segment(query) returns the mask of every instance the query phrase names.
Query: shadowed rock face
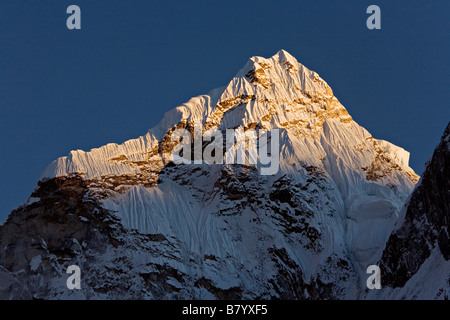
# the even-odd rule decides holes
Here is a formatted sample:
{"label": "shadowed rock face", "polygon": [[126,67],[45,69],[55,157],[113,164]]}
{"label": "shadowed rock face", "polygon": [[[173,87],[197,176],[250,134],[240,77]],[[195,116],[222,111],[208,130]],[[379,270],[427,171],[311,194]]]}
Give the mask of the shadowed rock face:
{"label": "shadowed rock face", "polygon": [[[157,292],[169,292],[168,275],[157,272],[161,265],[150,263],[161,256],[161,251],[168,250],[169,242],[162,234],[143,235],[131,230],[125,229],[114,215],[101,207],[96,199],[90,196],[82,177],[72,176],[50,179],[39,183],[31,197],[40,199],[36,203],[22,206],[12,212],[0,231],[0,298],[5,299],[87,298],[102,295],[113,298],[145,298],[145,292],[148,287],[147,278],[152,276],[159,281],[152,285],[154,293],[153,298],[163,298]],[[81,267],[84,286],[80,292],[72,292],[66,288],[66,268],[73,263]],[[146,255],[149,262],[128,273],[134,263],[132,257],[141,253]],[[129,290],[132,285],[142,288],[140,292]],[[166,266],[167,274],[172,268]]]}
{"label": "shadowed rock face", "polygon": [[416,273],[434,248],[438,247],[446,261],[450,259],[449,229],[450,221],[450,122],[425,169],[421,180],[413,192],[408,203],[403,223],[389,238],[381,260],[381,265],[383,272],[382,282],[383,286],[402,287]]}
{"label": "shadowed rock face", "polygon": [[[68,177],[60,177],[39,182],[31,197],[40,200],[22,206],[13,211],[0,229],[0,299],[81,299],[98,298],[121,299],[192,299],[201,298],[224,299],[262,298],[271,299],[331,299],[339,297],[335,284],[316,278],[306,282],[302,276],[302,269],[284,248],[272,248],[254,259],[273,264],[270,273],[254,276],[267,287],[257,296],[245,286],[231,286],[222,289],[211,276],[201,272],[187,273],[185,267],[218,273],[228,269],[226,259],[210,255],[199,257],[192,254],[188,262],[181,258],[179,245],[175,239],[167,239],[163,234],[144,234],[125,228],[112,212],[104,209],[90,191],[82,177],[75,175]],[[286,236],[297,233],[310,240],[302,244],[313,252],[314,237],[306,233],[311,227],[306,228],[305,214],[297,210],[292,218],[286,210],[282,211],[272,204],[276,222],[282,223],[281,233]],[[78,265],[82,272],[82,290],[71,290],[66,288],[67,266]],[[349,262],[330,255],[323,268],[328,269],[327,264],[346,280],[350,275]],[[285,201],[284,195],[276,193],[265,195],[276,203]],[[290,188],[295,191],[295,187],[285,180],[276,182]],[[303,216],[301,228],[297,227],[300,231],[292,230]],[[232,177],[242,177],[238,173]]]}
{"label": "shadowed rock face", "polygon": [[[43,182],[39,182],[38,186],[31,196],[40,199],[40,201],[29,205],[25,205],[13,211],[1,230],[0,246],[5,249],[0,252],[1,265],[13,272],[22,270],[43,247],[51,254],[55,253],[62,258],[74,256],[79,245],[86,241],[97,245],[95,249],[100,252],[104,251],[104,247],[109,244],[117,246],[118,242],[113,239],[115,233],[111,226],[115,221],[111,219],[105,220],[110,215],[92,199],[85,197],[87,190],[82,179],[78,177],[70,178],[56,178]],[[102,228],[95,231],[94,225]],[[77,245],[74,240],[78,241]]]}

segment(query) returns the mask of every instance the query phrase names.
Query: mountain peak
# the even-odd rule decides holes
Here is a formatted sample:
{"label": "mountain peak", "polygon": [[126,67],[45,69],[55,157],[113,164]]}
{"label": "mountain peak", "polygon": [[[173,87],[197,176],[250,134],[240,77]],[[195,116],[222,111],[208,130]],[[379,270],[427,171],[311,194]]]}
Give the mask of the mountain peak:
{"label": "mountain peak", "polygon": [[252,56],[249,60],[255,63],[260,63],[264,64],[264,62],[266,63],[270,63],[277,62],[281,64],[288,62],[293,65],[297,66],[300,64],[295,57],[283,49],[280,49],[278,52],[269,58],[265,58],[260,56]]}
{"label": "mountain peak", "polygon": [[289,61],[294,64],[295,63],[299,64],[298,63],[297,59],[284,49],[280,49],[274,56],[279,58],[279,61]]}
{"label": "mountain peak", "polygon": [[[167,113],[159,124],[143,136],[118,144],[110,144],[85,152],[78,149],[48,165],[29,201],[12,213],[0,232],[0,276],[9,280],[0,287],[0,297],[16,295],[22,297],[63,297],[68,294],[64,281],[52,287],[54,277],[61,274],[62,266],[81,263],[80,267],[91,272],[78,294],[84,297],[103,298],[131,297],[144,298],[201,298],[251,299],[356,298],[365,289],[366,267],[377,262],[402,206],[417,181],[417,176],[408,165],[408,152],[385,141],[373,138],[370,133],[354,121],[323,79],[282,50],[270,58],[252,57],[227,85],[191,99]],[[261,176],[263,157],[249,145],[261,145],[265,131],[270,131],[270,153],[267,139],[263,148],[277,164],[275,172]],[[211,163],[204,160],[205,151],[223,143],[215,154],[239,154],[244,161]],[[193,158],[184,154],[186,163],[176,164],[174,151],[180,143],[185,144],[184,137],[188,137],[187,150],[194,150]],[[184,130],[183,141],[172,134],[178,129]],[[214,140],[207,136],[205,132],[214,132]]]}
{"label": "mountain peak", "polygon": [[162,121],[145,136],[127,141],[121,145],[111,144],[86,152],[79,150],[56,160],[44,171],[42,178],[50,178],[77,173],[85,175],[86,179],[98,179],[105,176],[116,175],[135,175],[149,170],[157,172],[172,157],[164,153],[163,142],[170,138],[169,134],[177,128],[190,128],[194,122],[201,122],[204,131],[214,128],[221,130],[240,128],[257,128],[266,130],[277,129],[282,131],[285,163],[280,164],[287,171],[294,164],[308,163],[320,167],[331,163],[323,160],[329,157],[344,162],[338,165],[354,170],[367,179],[384,184],[399,184],[408,190],[417,182],[417,176],[408,166],[408,153],[388,142],[374,139],[367,131],[356,123],[335,96],[326,82],[315,72],[298,63],[294,57],[284,50],[280,50],[270,58],[255,56],[251,57],[246,64],[225,87],[212,90],[209,94],[194,97],[185,103],[166,113]]}
{"label": "mountain peak", "polygon": [[273,85],[277,85],[278,89],[286,90],[288,86],[301,90],[310,92],[315,91],[321,92],[328,91],[332,93],[331,89],[326,83],[316,72],[310,70],[297,61],[297,59],[285,50],[281,49],[276,54],[269,58],[257,56],[251,57],[247,63],[238,73],[235,77],[239,78],[245,76],[252,83],[266,89]]}

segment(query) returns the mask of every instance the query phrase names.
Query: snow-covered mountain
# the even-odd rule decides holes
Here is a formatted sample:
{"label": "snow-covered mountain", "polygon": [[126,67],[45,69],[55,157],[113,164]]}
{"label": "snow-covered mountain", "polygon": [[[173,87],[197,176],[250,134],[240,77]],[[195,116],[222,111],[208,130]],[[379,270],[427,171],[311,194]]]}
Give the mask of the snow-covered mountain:
{"label": "snow-covered mountain", "polygon": [[[282,49],[271,58],[252,57],[227,85],[195,98],[167,113],[160,123],[143,136],[120,144],[110,144],[87,152],[78,150],[51,163],[43,173],[34,192],[22,206],[12,212],[0,231],[0,298],[117,298],[122,299],[222,298],[343,299],[367,297],[366,267],[380,261],[393,270],[390,252],[394,255],[391,234],[404,204],[419,178],[408,165],[409,152],[386,141],[377,139],[355,122],[335,96],[326,82]],[[194,136],[198,122],[202,133],[212,129],[223,133],[232,128],[239,132],[279,130],[280,148],[271,150],[279,157],[279,169],[274,175],[261,175],[261,164],[240,164],[174,163],[173,151],[177,144],[170,138],[175,129],[185,129]],[[79,265],[82,273],[82,290],[69,290],[66,286],[66,268],[73,264]],[[244,157],[249,160],[252,156],[248,146]],[[236,145],[226,150],[236,153]]]}

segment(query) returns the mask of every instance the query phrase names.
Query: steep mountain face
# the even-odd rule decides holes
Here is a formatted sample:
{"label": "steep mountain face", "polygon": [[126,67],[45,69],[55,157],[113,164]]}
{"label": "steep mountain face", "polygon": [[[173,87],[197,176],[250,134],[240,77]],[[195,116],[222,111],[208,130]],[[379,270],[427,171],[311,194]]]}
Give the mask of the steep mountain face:
{"label": "steep mountain face", "polygon": [[450,293],[450,245],[449,240],[450,218],[450,122],[441,139],[418,184],[405,207],[394,231],[390,237],[383,252],[380,264],[382,268],[382,286],[395,289],[391,291],[385,290],[393,297],[399,298],[442,299]]}
{"label": "steep mountain face", "polygon": [[[337,99],[326,82],[282,49],[272,58],[252,57],[227,86],[195,98],[167,113],[162,121],[145,135],[119,145],[111,144],[86,152],[77,150],[52,162],[43,173],[36,189],[26,203],[12,212],[0,230],[0,298],[141,298],[294,299],[359,298],[365,291],[366,267],[378,262],[403,204],[419,178],[408,165],[409,153],[386,141],[376,139],[354,121]],[[269,151],[280,159],[275,174],[263,175],[261,161],[253,164],[249,142],[243,150],[245,164],[207,164],[194,152],[188,164],[175,164],[174,151],[180,140],[172,141],[172,134],[178,129],[185,129],[191,136],[213,130],[225,134],[230,128],[240,132],[279,130],[279,147]],[[67,266],[77,264],[82,271],[82,289],[70,291],[65,284]],[[234,144],[226,147],[226,152],[237,153],[239,147]],[[258,135],[250,136],[250,141],[260,142]],[[200,150],[205,150],[209,143],[203,143]]]}

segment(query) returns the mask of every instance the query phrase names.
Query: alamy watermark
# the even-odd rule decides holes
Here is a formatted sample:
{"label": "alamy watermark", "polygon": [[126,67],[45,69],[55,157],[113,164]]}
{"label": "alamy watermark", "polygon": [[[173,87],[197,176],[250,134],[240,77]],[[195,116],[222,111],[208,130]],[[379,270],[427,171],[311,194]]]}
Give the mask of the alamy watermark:
{"label": "alamy watermark", "polygon": [[69,5],[71,6],[67,7],[66,13],[71,15],[67,18],[66,23],[67,28],[70,30],[78,29],[77,30],[81,29],[81,10],[79,6],[75,5]]}
{"label": "alamy watermark", "polygon": [[[81,30],[81,8],[77,5],[71,5],[66,8],[66,13],[71,15],[66,19],[66,25],[69,30]],[[366,13],[371,15],[366,19],[366,25],[369,30],[377,29],[381,29],[381,8],[377,5],[371,5],[366,9]]]}
{"label": "alamy watermark", "polygon": [[377,29],[381,29],[381,10],[379,6],[375,5],[371,5],[367,8],[366,13],[368,14],[372,14],[367,18],[366,25],[369,30]]}
{"label": "alamy watermark", "polygon": [[81,270],[79,266],[75,265],[71,265],[67,268],[66,273],[68,274],[72,274],[67,278],[66,283],[67,288],[71,290],[76,289],[81,289]]}
{"label": "alamy watermark", "polygon": [[172,161],[176,164],[200,164],[204,163],[209,164],[229,164],[258,165],[259,170],[261,175],[274,175],[279,171],[280,153],[279,129],[272,129],[271,131],[250,129],[245,130],[241,127],[236,129],[226,129],[224,133],[216,128],[203,132],[201,121],[194,122],[193,134],[189,131],[185,129],[175,129],[171,135],[172,142],[179,142],[172,150]]}
{"label": "alamy watermark", "polygon": [[375,265],[369,265],[367,268],[366,272],[367,274],[371,274],[366,281],[366,285],[368,289],[372,290],[373,289],[381,289],[381,271],[379,266]]}

